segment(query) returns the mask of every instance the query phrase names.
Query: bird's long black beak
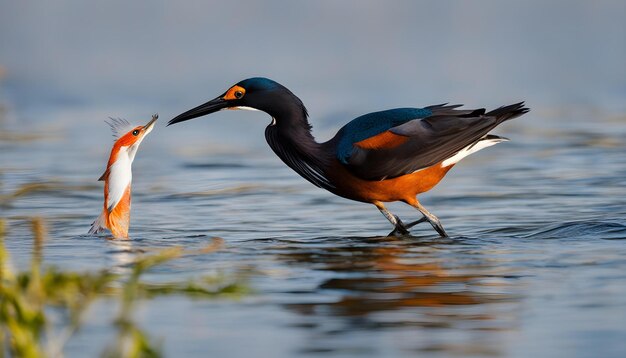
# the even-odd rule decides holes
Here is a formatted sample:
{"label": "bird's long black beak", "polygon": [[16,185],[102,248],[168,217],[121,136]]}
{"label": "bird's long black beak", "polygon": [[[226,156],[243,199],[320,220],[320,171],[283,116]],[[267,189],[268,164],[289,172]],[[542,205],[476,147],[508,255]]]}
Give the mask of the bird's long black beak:
{"label": "bird's long black beak", "polygon": [[167,126],[177,123],[189,120],[209,114],[213,113],[228,107],[229,105],[227,100],[223,99],[223,96],[220,96],[212,100],[194,108],[183,113],[177,116],[168,122]]}

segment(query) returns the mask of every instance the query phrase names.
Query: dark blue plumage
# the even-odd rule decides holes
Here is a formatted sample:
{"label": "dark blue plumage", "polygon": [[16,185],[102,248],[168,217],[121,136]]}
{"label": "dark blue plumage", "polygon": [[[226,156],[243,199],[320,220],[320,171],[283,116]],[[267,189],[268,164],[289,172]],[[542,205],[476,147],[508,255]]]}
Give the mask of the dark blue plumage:
{"label": "dark blue plumage", "polygon": [[348,158],[352,155],[354,148],[354,144],[382,133],[392,128],[413,120],[427,117],[432,115],[432,111],[424,108],[400,108],[370,113],[360,116],[348,123],[338,131],[337,136],[338,140],[336,157],[344,164],[348,164]]}
{"label": "dark blue plumage", "polygon": [[271,90],[276,88],[280,86],[283,87],[280,84],[274,81],[267,78],[261,77],[253,77],[255,78],[250,78],[239,82],[237,85],[252,91],[265,90]]}

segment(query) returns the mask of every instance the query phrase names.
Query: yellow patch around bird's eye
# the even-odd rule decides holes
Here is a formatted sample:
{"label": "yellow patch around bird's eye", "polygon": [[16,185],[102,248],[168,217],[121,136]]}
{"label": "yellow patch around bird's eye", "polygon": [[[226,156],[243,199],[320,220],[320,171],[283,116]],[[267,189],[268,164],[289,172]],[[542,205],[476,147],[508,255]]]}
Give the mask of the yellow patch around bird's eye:
{"label": "yellow patch around bird's eye", "polygon": [[231,87],[226,93],[223,98],[223,99],[228,100],[233,100],[240,99],[244,96],[246,91],[245,88],[236,85],[236,86]]}

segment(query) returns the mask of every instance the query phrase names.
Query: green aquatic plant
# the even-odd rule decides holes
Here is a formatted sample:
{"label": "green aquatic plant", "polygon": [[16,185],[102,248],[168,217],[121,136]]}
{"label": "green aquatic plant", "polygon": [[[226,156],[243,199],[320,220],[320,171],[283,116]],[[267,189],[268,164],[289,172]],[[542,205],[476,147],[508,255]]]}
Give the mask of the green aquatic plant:
{"label": "green aquatic plant", "polygon": [[176,247],[163,250],[155,254],[144,257],[136,262],[128,279],[121,289],[121,308],[118,316],[115,322],[118,332],[116,342],[109,347],[103,354],[104,357],[156,357],[160,356],[160,348],[151,342],[149,338],[137,325],[132,319],[133,307],[141,294],[140,283],[140,276],[149,268],[181,256],[183,250],[179,247]]}
{"label": "green aquatic plant", "polygon": [[[56,356],[60,354],[65,343],[80,326],[83,313],[94,299],[110,290],[110,285],[115,276],[105,271],[89,273],[61,272],[52,267],[44,269],[41,268],[43,246],[46,235],[45,222],[40,218],[33,218],[31,222],[34,239],[31,266],[29,272],[14,273],[8,264],[9,256],[4,244],[6,221],[0,219],[0,303],[0,350],[3,354],[8,352],[11,356],[28,357]],[[67,324],[54,332],[46,314],[46,308],[59,307],[67,317]]]}
{"label": "green aquatic plant", "polygon": [[[135,260],[128,276],[116,275],[107,270],[83,273],[61,271],[53,267],[42,267],[43,248],[47,233],[45,222],[40,218],[31,219],[34,242],[30,269],[26,272],[14,273],[9,264],[9,255],[4,244],[7,228],[6,221],[0,217],[0,357],[7,355],[19,357],[51,357],[62,356],[65,344],[84,324],[85,313],[96,299],[119,299],[119,313],[112,324],[117,333],[116,338],[102,354],[106,357],[157,357],[161,355],[160,347],[133,319],[134,309],[141,300],[167,294],[178,294],[193,297],[239,297],[247,293],[249,289],[236,278],[208,277],[192,282],[175,282],[158,284],[142,282],[141,276],[152,268],[183,256],[212,253],[223,247],[223,241],[215,237],[206,247],[194,252],[175,247],[142,255]],[[52,322],[47,312],[51,307],[63,313],[64,323]]]}

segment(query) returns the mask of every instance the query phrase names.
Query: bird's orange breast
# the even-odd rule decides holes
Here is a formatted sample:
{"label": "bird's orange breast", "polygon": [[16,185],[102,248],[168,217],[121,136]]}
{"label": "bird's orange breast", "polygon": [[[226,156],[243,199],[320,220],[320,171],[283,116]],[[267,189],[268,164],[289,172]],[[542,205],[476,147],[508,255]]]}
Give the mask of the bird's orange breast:
{"label": "bird's orange breast", "polygon": [[328,179],[336,186],[335,193],[346,198],[358,201],[371,203],[375,201],[387,202],[402,201],[411,204],[415,202],[415,197],[419,194],[431,190],[446,174],[453,166],[442,167],[440,163],[414,173],[409,174],[390,179],[371,181],[361,179],[355,176],[343,165],[339,161],[335,161],[327,172]]}

